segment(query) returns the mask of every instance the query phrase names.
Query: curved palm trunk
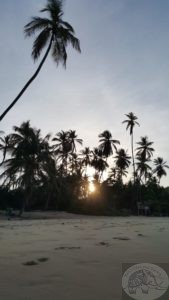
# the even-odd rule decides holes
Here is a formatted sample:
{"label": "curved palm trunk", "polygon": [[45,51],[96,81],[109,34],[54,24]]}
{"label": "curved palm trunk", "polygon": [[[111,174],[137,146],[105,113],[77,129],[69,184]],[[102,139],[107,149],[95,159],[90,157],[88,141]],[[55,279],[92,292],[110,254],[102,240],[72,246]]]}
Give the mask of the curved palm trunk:
{"label": "curved palm trunk", "polygon": [[133,165],[134,179],[134,185],[135,183],[135,166],[134,155],[134,151],[133,147],[134,149],[133,144],[133,133],[132,131],[131,138],[131,145],[132,155]]}
{"label": "curved palm trunk", "polygon": [[41,69],[48,55],[51,48],[53,37],[54,36],[52,36],[48,47],[46,52],[43,58],[36,71],[33,75],[28,81],[20,92],[17,96],[7,108],[1,115],[0,117],[0,121],[2,121],[2,120],[5,116],[16,103],[20,98],[25,91],[37,76]]}

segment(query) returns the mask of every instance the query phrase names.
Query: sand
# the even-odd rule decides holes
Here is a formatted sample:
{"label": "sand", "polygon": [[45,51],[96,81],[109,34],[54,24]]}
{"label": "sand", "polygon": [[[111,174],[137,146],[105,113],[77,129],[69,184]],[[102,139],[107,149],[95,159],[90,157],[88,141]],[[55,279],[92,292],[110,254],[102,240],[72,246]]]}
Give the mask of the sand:
{"label": "sand", "polygon": [[122,292],[121,281],[122,263],[139,263],[143,262],[156,263],[169,263],[169,218],[141,217],[104,217],[84,216],[61,213],[37,213],[27,215],[28,219],[20,220],[8,220],[4,217],[0,217],[0,300],[97,300],[120,300]]}

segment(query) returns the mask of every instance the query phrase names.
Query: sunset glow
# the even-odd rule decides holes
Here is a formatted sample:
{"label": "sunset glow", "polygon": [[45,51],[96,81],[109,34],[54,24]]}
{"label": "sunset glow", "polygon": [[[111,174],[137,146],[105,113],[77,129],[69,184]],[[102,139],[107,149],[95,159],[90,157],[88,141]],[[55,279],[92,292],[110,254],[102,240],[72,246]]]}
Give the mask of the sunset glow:
{"label": "sunset glow", "polygon": [[95,189],[95,185],[91,182],[89,184],[89,192],[92,193],[94,192],[96,188]]}

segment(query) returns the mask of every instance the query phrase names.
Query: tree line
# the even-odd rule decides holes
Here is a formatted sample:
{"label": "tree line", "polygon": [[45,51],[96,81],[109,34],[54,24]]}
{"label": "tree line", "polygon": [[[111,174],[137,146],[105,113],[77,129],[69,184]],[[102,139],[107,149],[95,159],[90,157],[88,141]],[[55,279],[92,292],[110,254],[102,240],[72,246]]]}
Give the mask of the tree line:
{"label": "tree line", "polygon": [[[60,131],[53,136],[50,134],[42,137],[41,130],[31,126],[30,121],[23,122],[20,126],[14,126],[12,134],[4,135],[1,131],[0,142],[0,150],[2,155],[2,159],[0,165],[1,170],[0,175],[1,184],[0,191],[0,208],[5,209],[10,206],[20,210],[21,215],[23,210],[34,209],[54,209],[85,213],[102,214],[125,214],[138,212],[138,202],[140,207],[149,206],[151,214],[169,214],[169,192],[167,188],[160,186],[161,178],[167,175],[166,171],[169,167],[162,157],[153,158],[154,154],[153,142],[149,140],[147,136],[140,137],[140,141],[135,143],[133,135],[135,126],[140,126],[137,117],[131,111],[123,122],[130,134],[131,140],[131,156],[126,150],[121,147],[120,141],[112,137],[111,131],[106,130],[99,134],[98,146],[92,149],[88,147],[83,148],[83,140],[79,138],[76,130]],[[89,168],[93,170],[94,174],[90,179],[89,172]],[[91,181],[95,191],[90,190]],[[132,172],[130,169],[130,164],[132,167]]]}

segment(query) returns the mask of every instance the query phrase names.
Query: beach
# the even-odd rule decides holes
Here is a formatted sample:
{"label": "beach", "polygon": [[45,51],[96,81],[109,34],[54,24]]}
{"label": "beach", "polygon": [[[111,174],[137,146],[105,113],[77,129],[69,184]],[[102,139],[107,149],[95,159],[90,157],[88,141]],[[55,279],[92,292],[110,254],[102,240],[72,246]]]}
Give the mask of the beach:
{"label": "beach", "polygon": [[120,300],[122,293],[122,263],[169,263],[169,218],[155,217],[116,217],[86,216],[63,213],[43,213],[34,213],[28,214],[27,218],[20,220],[13,219],[9,220],[4,217],[0,217],[0,299],[5,300],[57,300],[112,300],[110,299]]}

